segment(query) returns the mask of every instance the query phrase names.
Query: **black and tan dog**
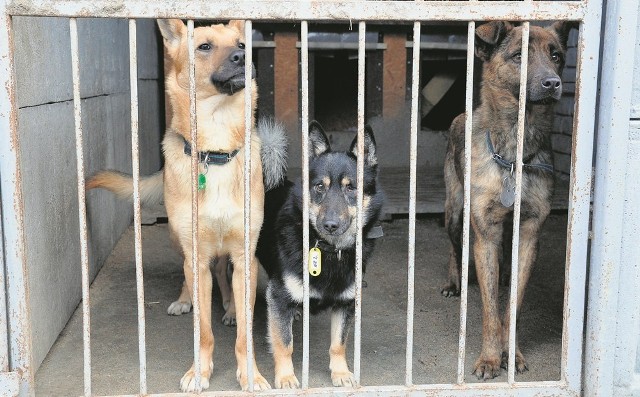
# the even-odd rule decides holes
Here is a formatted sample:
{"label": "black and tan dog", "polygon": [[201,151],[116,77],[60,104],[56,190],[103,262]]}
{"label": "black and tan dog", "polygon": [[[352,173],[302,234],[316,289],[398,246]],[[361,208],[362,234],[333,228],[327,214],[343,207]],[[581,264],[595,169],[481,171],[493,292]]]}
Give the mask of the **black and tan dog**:
{"label": "black and tan dog", "polygon": [[[354,314],[355,284],[355,265],[357,181],[357,138],[353,141],[349,152],[332,151],[328,139],[318,123],[312,121],[309,132],[310,151],[309,178],[309,232],[312,251],[319,250],[319,268],[310,267],[310,310],[312,314],[327,309],[332,309],[331,325],[330,366],[332,382],[336,386],[355,386],[355,381],[346,361],[346,341]],[[265,229],[260,239],[258,255],[269,275],[267,292],[269,337],[275,364],[275,387],[280,388],[297,388],[299,383],[295,375],[292,361],[293,345],[292,322],[299,306],[303,304],[303,242],[302,185],[300,180],[293,186],[289,185],[266,194]],[[367,127],[364,136],[363,239],[362,260],[363,272],[374,248],[374,238],[379,236],[380,228],[375,226],[383,204],[383,195],[377,183],[377,163],[376,146],[372,130]],[[273,226],[269,226],[269,214],[277,211],[281,205]]]}
{"label": "black and tan dog", "polygon": [[[514,26],[507,22],[490,22],[476,28],[476,54],[483,62],[480,103],[473,113],[471,153],[471,220],[475,237],[473,250],[483,309],[483,337],[482,350],[472,372],[479,378],[489,379],[499,375],[502,368],[506,368],[508,344],[509,308],[501,322],[498,305],[499,264],[502,254],[503,227],[513,227],[505,222],[513,211],[515,178],[512,165],[516,158],[516,137],[520,73],[522,28]],[[554,112],[554,104],[559,100],[562,90],[561,75],[564,67],[567,37],[573,23],[558,22],[546,28],[531,26],[529,48],[523,166],[517,307],[520,307],[536,255],[540,229],[550,211],[554,180],[550,135]],[[449,264],[449,280],[442,290],[442,295],[449,296],[460,294],[461,241],[463,202],[465,114],[461,114],[452,122],[444,168],[446,187],[445,222],[452,243]],[[521,351],[516,348],[516,371],[520,373],[528,369]]]}
{"label": "black and tan dog", "polygon": [[[251,203],[250,246],[251,280],[249,293],[251,306],[255,302],[258,262],[254,254],[263,219],[264,185],[261,140],[254,128],[252,114],[252,138],[251,153],[247,152],[244,143],[245,119],[245,68],[244,25],[243,21],[232,21],[226,25],[220,24],[199,27],[194,30],[195,54],[195,81],[199,160],[198,214],[199,260],[197,266],[199,272],[198,295],[200,306],[200,353],[201,389],[207,389],[213,369],[214,339],[211,318],[212,292],[212,276],[209,264],[217,257],[224,261],[228,255],[237,266],[233,267],[233,293],[236,302],[244,302],[245,289],[244,208],[244,158],[251,155],[250,186]],[[190,311],[193,293],[192,246],[192,199],[189,94],[189,66],[187,40],[187,27],[180,19],[158,20],[170,67],[166,74],[166,89],[171,105],[171,123],[164,136],[163,145],[165,164],[164,169],[152,176],[143,178],[140,185],[142,201],[151,202],[164,198],[172,239],[176,242],[184,256],[184,269],[185,281],[181,297],[168,308],[169,314],[180,314]],[[243,390],[248,388],[246,320],[244,304],[235,306],[232,301],[226,306],[237,311],[237,336],[235,346],[238,380]],[[100,172],[88,181],[87,188],[106,188],[126,198],[132,195],[131,177],[113,171]],[[180,380],[181,389],[186,392],[196,391],[194,364]],[[259,371],[253,359],[253,385],[257,390],[271,388]],[[256,85],[252,84],[253,109],[257,98]],[[265,176],[272,170],[265,166]],[[185,348],[192,345],[185,340]]]}

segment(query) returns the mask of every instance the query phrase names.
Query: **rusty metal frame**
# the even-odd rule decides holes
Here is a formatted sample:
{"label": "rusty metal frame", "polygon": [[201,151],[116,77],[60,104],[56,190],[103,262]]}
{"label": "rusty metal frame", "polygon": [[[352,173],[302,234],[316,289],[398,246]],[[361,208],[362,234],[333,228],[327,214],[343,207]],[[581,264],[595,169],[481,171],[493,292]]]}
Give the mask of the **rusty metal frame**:
{"label": "rusty metal frame", "polygon": [[[409,257],[408,266],[407,350],[404,386],[360,386],[355,389],[308,388],[308,318],[309,280],[305,270],[304,289],[303,358],[302,384],[305,395],[340,395],[363,394],[388,395],[415,393],[434,395],[474,396],[478,394],[531,396],[541,394],[576,396],[581,394],[582,348],[592,160],[597,86],[602,0],[560,1],[502,1],[498,2],[460,1],[381,1],[231,1],[224,2],[171,0],[159,2],[135,0],[113,4],[113,0],[0,0],[4,26],[0,31],[0,70],[5,91],[0,98],[0,186],[2,205],[3,257],[9,301],[8,320],[11,362],[7,378],[15,379],[21,395],[33,394],[26,264],[23,233],[23,207],[19,163],[20,148],[17,135],[11,16],[61,16],[70,18],[74,80],[74,104],[76,127],[80,217],[83,279],[83,314],[85,338],[85,395],[91,395],[90,373],[91,369],[89,329],[88,262],[82,152],[82,133],[78,66],[76,17],[130,18],[131,72],[132,148],[136,193],[138,188],[139,170],[137,162],[137,90],[134,70],[137,66],[135,51],[135,18],[175,17],[188,19],[191,71],[191,121],[193,194],[196,198],[197,177],[195,99],[193,68],[193,19],[246,19],[248,55],[251,51],[251,20],[301,21],[301,45],[302,76],[308,75],[308,21],[357,21],[359,25],[358,58],[358,208],[362,209],[362,195],[364,112],[364,67],[366,23],[380,21],[411,22],[414,26],[413,75],[411,112]],[[465,194],[463,273],[458,375],[456,384],[414,385],[412,379],[413,314],[416,158],[417,154],[417,102],[419,43],[421,22],[439,20],[464,21],[469,22],[467,54],[473,54],[473,34],[476,21],[501,19],[524,21],[524,42],[528,34],[529,21],[568,19],[581,22],[578,55],[574,132],[568,234],[561,380],[548,382],[516,382],[510,370],[507,382],[486,383],[465,383],[463,370],[466,330],[466,284],[469,255],[469,197]],[[142,256],[140,244],[139,194],[134,193],[134,224],[136,232],[136,269],[138,285],[140,376],[140,394],[148,395],[146,388],[146,356],[144,344],[144,292],[142,286]],[[360,227],[357,238],[354,368],[355,380],[360,384],[361,264],[362,231]],[[199,315],[197,293],[197,199],[193,203],[194,319],[194,362],[199,366]],[[302,141],[303,175],[308,175],[308,79],[302,78]],[[470,141],[472,91],[468,89],[466,103],[468,114],[465,141]],[[515,320],[510,329],[509,364],[513,369]],[[520,114],[518,131],[519,143],[517,159],[521,159],[524,117]],[[308,178],[304,177],[303,195],[304,209],[309,208]],[[249,230],[250,200],[245,195],[245,230]],[[250,90],[245,90],[246,118],[250,121]],[[296,393],[279,390],[260,392],[265,395],[287,395]],[[206,395],[237,395],[250,393],[212,391]],[[250,122],[246,122],[245,144],[250,145]],[[467,73],[467,88],[471,87],[473,70],[471,66]],[[248,325],[252,319],[246,294],[245,303]],[[245,156],[245,176],[250,172],[250,156]],[[304,231],[305,254],[309,246],[309,233]],[[522,168],[516,168],[516,181],[522,180]],[[514,253],[519,242],[516,228],[514,232]],[[518,225],[519,203],[517,199],[514,217]],[[0,377],[0,391],[6,385],[12,386]],[[512,282],[512,303],[515,297],[516,283]],[[249,272],[249,258],[246,254],[245,271]],[[359,209],[357,223],[362,225],[362,213]],[[249,237],[245,232],[245,248],[247,252]],[[513,273],[517,277],[517,254]],[[523,104],[524,92],[522,88],[519,101]],[[522,56],[526,65],[526,46]],[[188,394],[170,393],[174,397]],[[200,372],[196,367],[197,385]],[[466,174],[465,187],[470,184]],[[516,308],[512,304],[512,319]],[[244,287],[249,290],[247,277]],[[248,346],[252,343],[248,332]],[[526,77],[526,66],[521,77]]]}

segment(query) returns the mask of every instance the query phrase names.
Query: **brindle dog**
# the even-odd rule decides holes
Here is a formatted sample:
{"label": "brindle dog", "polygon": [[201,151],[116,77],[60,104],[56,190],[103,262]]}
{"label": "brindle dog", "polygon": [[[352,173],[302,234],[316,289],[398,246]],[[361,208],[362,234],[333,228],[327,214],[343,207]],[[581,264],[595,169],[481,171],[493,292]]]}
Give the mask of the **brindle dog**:
{"label": "brindle dog", "polygon": [[[521,55],[522,28],[506,22],[493,21],[476,28],[476,54],[483,62],[480,96],[480,103],[473,113],[471,152],[471,222],[475,237],[473,251],[483,307],[483,335],[482,350],[472,372],[479,378],[488,379],[496,377],[507,364],[509,318],[507,306],[503,322],[499,315],[498,297],[499,263],[502,259],[503,229],[513,227],[508,221],[513,210],[515,180],[516,138]],[[550,211],[554,180],[550,135],[554,112],[554,104],[559,100],[562,90],[561,76],[565,61],[566,44],[569,31],[575,24],[571,22],[557,22],[548,27],[531,26],[530,31],[526,103],[519,255],[519,265],[517,305],[519,310],[536,255],[540,229]],[[441,291],[444,296],[459,295],[460,289],[461,242],[463,203],[465,114],[460,114],[450,126],[448,145],[444,168],[446,187],[445,222],[451,242],[448,281]],[[529,369],[520,350],[516,347],[516,371],[520,373]]]}

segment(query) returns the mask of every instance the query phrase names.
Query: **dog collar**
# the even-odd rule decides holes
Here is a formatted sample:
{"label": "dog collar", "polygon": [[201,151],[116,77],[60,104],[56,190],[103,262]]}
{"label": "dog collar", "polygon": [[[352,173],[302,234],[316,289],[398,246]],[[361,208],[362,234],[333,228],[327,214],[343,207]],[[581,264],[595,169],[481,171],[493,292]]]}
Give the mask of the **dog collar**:
{"label": "dog collar", "polygon": [[[316,239],[315,246],[323,251],[328,252],[333,252],[337,254],[338,260],[340,260],[341,256],[342,250],[336,249],[336,247],[321,239]],[[379,238],[383,236],[382,226],[378,224],[372,227],[369,231],[366,236],[363,236],[364,239],[375,239]]]}
{"label": "dog collar", "polygon": [[[199,157],[199,162],[209,165],[225,165],[238,153],[240,149],[237,149],[229,153],[223,152],[215,152],[211,151],[198,153]],[[191,146],[189,142],[183,137],[184,145],[184,154],[191,156]]]}
{"label": "dog collar", "polygon": [[[507,161],[500,155],[495,152],[490,136],[490,131],[487,131],[486,138],[487,146],[492,158],[497,164],[513,173],[515,161],[511,162]],[[532,161],[533,155],[523,161],[523,167],[532,168],[536,168],[545,171],[549,172],[553,172],[553,166],[549,164],[530,164],[527,162]]]}
{"label": "dog collar", "polygon": [[338,260],[341,260],[341,256],[342,250],[338,250],[332,245],[325,241],[320,239],[316,239],[315,245],[314,248],[318,248],[326,252],[331,252],[336,253]]}

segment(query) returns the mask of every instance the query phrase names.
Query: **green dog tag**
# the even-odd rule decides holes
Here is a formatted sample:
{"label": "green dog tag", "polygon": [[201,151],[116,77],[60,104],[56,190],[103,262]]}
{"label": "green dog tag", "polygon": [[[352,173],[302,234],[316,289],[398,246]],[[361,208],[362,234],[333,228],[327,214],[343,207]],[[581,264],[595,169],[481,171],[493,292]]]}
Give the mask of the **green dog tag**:
{"label": "green dog tag", "polygon": [[198,176],[198,190],[202,190],[205,189],[206,185],[206,178],[205,174],[200,173]]}

